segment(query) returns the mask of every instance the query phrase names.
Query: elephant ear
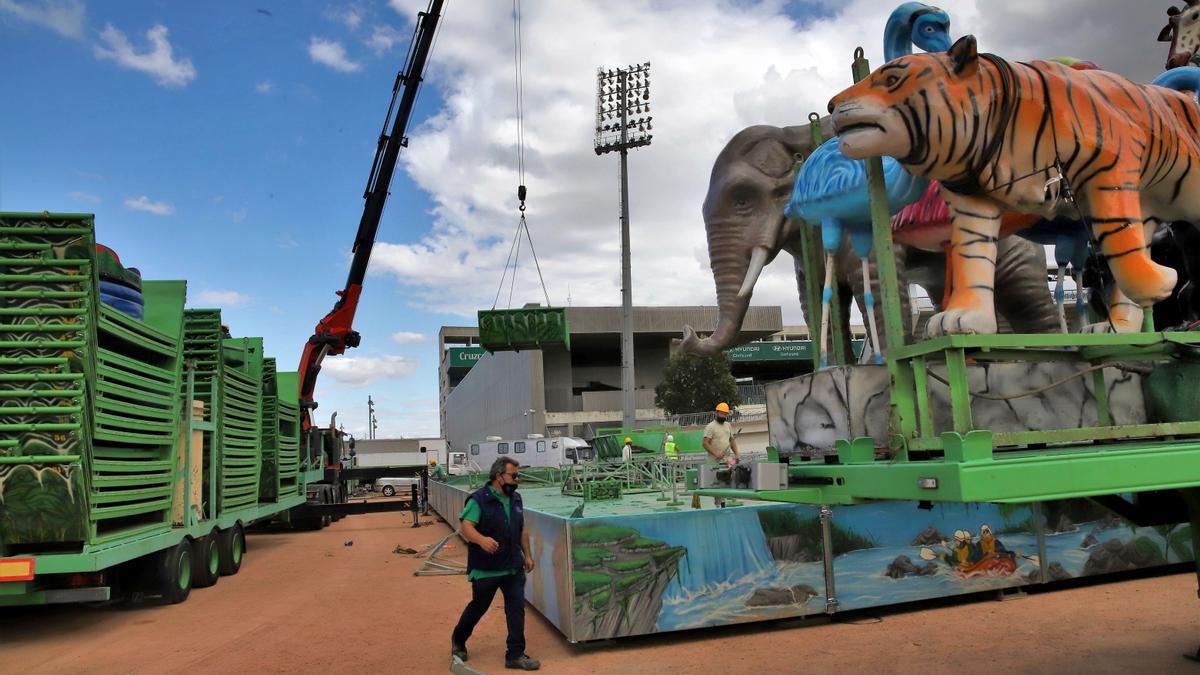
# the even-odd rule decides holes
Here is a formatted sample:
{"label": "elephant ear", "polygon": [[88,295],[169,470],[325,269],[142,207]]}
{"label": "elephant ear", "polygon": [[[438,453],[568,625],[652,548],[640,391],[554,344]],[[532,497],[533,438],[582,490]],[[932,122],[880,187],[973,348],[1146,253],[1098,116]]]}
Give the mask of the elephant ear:
{"label": "elephant ear", "polygon": [[746,151],[746,162],[763,174],[772,178],[787,178],[792,168],[793,160],[792,154],[787,146],[778,139],[772,138],[765,138],[752,144]]}

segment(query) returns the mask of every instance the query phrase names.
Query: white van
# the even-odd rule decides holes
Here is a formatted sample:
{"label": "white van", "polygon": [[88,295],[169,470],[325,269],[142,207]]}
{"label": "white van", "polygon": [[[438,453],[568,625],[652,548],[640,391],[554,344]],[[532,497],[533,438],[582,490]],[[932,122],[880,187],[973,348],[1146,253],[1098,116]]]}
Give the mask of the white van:
{"label": "white van", "polygon": [[540,437],[506,440],[489,436],[488,440],[470,444],[467,460],[468,465],[475,469],[486,471],[497,458],[504,456],[510,457],[519,462],[522,467],[551,467],[556,468],[562,465],[588,462],[595,458],[594,451],[583,439],[571,438],[548,438]]}

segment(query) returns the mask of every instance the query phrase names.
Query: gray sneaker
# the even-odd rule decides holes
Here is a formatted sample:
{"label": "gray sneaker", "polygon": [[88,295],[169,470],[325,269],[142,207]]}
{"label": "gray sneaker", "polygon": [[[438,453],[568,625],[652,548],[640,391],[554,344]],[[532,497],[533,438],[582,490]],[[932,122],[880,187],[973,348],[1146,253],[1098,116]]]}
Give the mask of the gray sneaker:
{"label": "gray sneaker", "polygon": [[464,662],[468,661],[468,653],[465,645],[460,645],[452,641],[452,648],[451,650],[452,658],[457,658]]}
{"label": "gray sneaker", "polygon": [[540,662],[532,658],[527,655],[523,654],[519,658],[506,660],[505,665],[506,669],[517,669],[531,671],[540,669]]}

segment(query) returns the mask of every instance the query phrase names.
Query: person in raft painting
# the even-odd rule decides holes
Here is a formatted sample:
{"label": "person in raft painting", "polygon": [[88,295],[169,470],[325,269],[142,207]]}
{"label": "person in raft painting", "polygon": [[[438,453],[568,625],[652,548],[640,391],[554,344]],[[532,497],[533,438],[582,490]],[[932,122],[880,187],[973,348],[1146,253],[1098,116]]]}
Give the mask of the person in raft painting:
{"label": "person in raft painting", "polygon": [[[740,453],[733,435],[732,426],[728,421],[730,410],[729,404],[720,401],[715,407],[715,419],[705,426],[702,443],[704,448],[709,455],[708,460],[709,464],[717,466],[724,464],[731,469],[740,459]],[[725,507],[725,500],[720,497],[714,497],[714,504],[719,507]]]}
{"label": "person in raft painting", "polygon": [[508,457],[500,457],[491,466],[488,483],[468,497],[461,516],[461,535],[468,543],[467,578],[472,584],[472,596],[452,634],[452,658],[468,661],[466,644],[476,626],[491,605],[497,591],[502,591],[508,632],[505,668],[538,671],[541,663],[525,654],[524,617],[524,593],[526,573],[533,570],[534,562],[530,552],[529,534],[524,522],[522,500],[517,490],[519,479],[519,462]]}

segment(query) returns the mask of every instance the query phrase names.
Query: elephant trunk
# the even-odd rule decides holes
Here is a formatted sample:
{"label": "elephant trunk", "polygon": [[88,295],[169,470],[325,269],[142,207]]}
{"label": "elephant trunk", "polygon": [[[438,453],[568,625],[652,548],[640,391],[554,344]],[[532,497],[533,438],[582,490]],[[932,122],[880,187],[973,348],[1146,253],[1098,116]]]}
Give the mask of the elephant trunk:
{"label": "elephant trunk", "polygon": [[686,352],[702,356],[712,356],[740,343],[741,329],[749,304],[751,292],[758,275],[771,257],[769,250],[763,246],[756,246],[748,251],[740,228],[732,227],[709,226],[709,244],[710,262],[716,286],[718,302],[718,315],[717,324],[711,336],[701,339],[691,326],[685,326],[682,347]]}

